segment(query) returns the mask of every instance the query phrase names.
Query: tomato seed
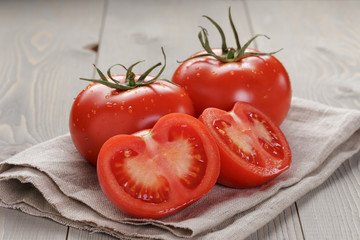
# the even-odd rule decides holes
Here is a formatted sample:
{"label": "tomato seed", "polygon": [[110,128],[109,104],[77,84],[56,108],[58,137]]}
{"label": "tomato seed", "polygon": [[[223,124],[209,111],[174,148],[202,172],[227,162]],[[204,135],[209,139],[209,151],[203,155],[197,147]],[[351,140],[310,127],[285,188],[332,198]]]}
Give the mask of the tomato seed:
{"label": "tomato seed", "polygon": [[127,158],[131,156],[131,152],[129,150],[125,150],[124,152],[124,156]]}

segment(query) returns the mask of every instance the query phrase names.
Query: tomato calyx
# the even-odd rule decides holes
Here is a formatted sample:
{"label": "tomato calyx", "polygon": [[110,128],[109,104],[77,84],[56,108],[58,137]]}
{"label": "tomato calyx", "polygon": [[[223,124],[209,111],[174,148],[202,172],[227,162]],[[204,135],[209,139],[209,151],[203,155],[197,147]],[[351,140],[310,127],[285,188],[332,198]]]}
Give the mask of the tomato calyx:
{"label": "tomato calyx", "polygon": [[221,48],[222,52],[221,56],[218,55],[211,49],[208,37],[208,32],[206,28],[200,26],[201,30],[198,34],[198,37],[202,46],[207,53],[194,56],[189,58],[185,61],[196,58],[201,57],[210,56],[215,58],[220,61],[225,63],[230,62],[236,62],[245,56],[265,56],[272,55],[282,50],[282,49],[272,52],[267,53],[261,52],[246,52],[246,50],[251,43],[257,38],[261,36],[268,38],[266,39],[271,39],[267,35],[261,34],[257,34],[248,41],[242,46],[241,45],[239,39],[238,34],[232,19],[231,12],[231,8],[229,8],[229,19],[236,43],[236,48],[227,47],[225,34],[220,26],[211,18],[205,15],[202,16],[209,20],[215,27],[216,27],[220,34],[222,41],[222,46]]}
{"label": "tomato calyx", "polygon": [[[97,72],[101,79],[97,79],[79,78],[82,80],[99,83],[111,88],[119,90],[128,90],[143,86],[147,86],[153,83],[158,80],[160,76],[163,72],[166,66],[166,56],[163,48],[161,48],[164,59],[164,64],[157,75],[150,80],[145,81],[146,77],[156,68],[163,64],[160,62],[151,67],[142,74],[141,73],[140,77],[135,81],[136,75],[132,70],[136,65],[144,61],[145,60],[139,61],[133,64],[128,68],[121,64],[115,64],[110,67],[107,71],[107,78],[102,71],[94,65]],[[115,66],[119,66],[123,67],[126,71],[125,82],[123,83],[115,79],[111,73],[111,71]],[[170,80],[164,79],[160,79],[169,82],[175,85],[178,85]]]}

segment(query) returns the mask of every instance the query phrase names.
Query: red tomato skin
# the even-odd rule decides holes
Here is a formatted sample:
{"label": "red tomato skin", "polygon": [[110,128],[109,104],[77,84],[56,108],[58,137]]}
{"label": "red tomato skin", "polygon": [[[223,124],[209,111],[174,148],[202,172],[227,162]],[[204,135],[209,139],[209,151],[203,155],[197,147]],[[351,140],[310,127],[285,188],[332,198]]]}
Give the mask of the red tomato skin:
{"label": "red tomato skin", "polygon": [[266,183],[272,180],[288,169],[289,169],[291,162],[291,152],[290,147],[283,132],[263,113],[249,104],[244,102],[237,102],[231,111],[231,114],[244,111],[250,111],[261,115],[264,120],[269,123],[269,124],[276,134],[283,147],[284,157],[278,164],[278,166],[261,167],[239,158],[227,145],[227,144],[220,140],[213,127],[213,124],[216,119],[226,119],[230,117],[229,112],[214,108],[207,108],[199,118],[216,140],[219,149],[221,162],[221,167],[219,177],[217,182],[222,185],[234,188],[248,188],[257,187]]}
{"label": "red tomato skin", "polygon": [[[152,129],[142,130],[131,135],[119,135],[112,137],[104,143],[100,151],[97,166],[97,173],[100,185],[104,193],[111,202],[120,210],[128,215],[138,218],[148,218],[157,219],[172,215],[183,209],[201,198],[216,184],[220,169],[220,158],[217,146],[214,140],[200,121],[192,116],[180,113],[171,113],[161,118]],[[135,150],[140,154],[145,154],[154,151],[154,143],[161,145],[168,140],[168,132],[171,127],[176,125],[179,126],[186,124],[192,127],[198,135],[201,140],[207,155],[207,164],[205,173],[201,183],[192,189],[186,189],[180,184],[170,184],[170,196],[168,200],[158,204],[145,202],[134,198],[125,192],[123,188],[119,186],[115,175],[111,168],[111,159],[114,154],[125,146],[126,148]],[[167,172],[166,178],[171,182],[175,174],[171,172]],[[147,168],[146,171],[152,170]]]}
{"label": "red tomato skin", "polygon": [[[200,57],[183,62],[176,70],[173,75],[172,81],[185,88],[194,104],[195,116],[199,116],[206,108],[211,107],[218,108],[227,111],[231,110],[234,104],[239,101],[248,102],[265,113],[279,126],[285,118],[289,109],[292,95],[290,79],[286,70],[279,60],[273,56],[245,56],[237,62],[224,63],[212,57]],[[221,49],[212,49],[217,54],[221,54]],[[259,52],[256,50],[247,48],[247,52]],[[203,50],[193,55],[193,56],[205,53]]]}
{"label": "red tomato skin", "polygon": [[[187,93],[181,88],[168,82],[162,80],[158,80],[150,85],[124,91],[113,89],[101,84],[95,83],[91,83],[76,97],[71,109],[69,121],[69,128],[73,143],[81,155],[92,164],[96,166],[98,153],[103,143],[111,137],[118,134],[129,134],[144,129],[152,127],[159,118],[169,113],[178,112],[193,115],[194,112],[192,103]],[[124,81],[124,75],[113,76],[120,81]]]}

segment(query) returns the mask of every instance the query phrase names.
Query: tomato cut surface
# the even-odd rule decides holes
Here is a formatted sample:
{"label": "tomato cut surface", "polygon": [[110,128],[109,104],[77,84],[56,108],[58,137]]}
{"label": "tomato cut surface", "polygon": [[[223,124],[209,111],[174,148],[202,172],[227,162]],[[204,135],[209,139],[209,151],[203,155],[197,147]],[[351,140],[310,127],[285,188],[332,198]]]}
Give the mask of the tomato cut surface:
{"label": "tomato cut surface", "polygon": [[228,186],[239,188],[255,187],[263,184],[271,180],[289,168],[291,161],[291,150],[285,137],[280,128],[273,123],[270,118],[254,107],[247,103],[239,102],[235,104],[233,109],[229,112],[214,108],[207,108],[199,118],[213,136],[218,144],[221,158],[221,168],[218,183]]}
{"label": "tomato cut surface", "polygon": [[122,211],[130,215],[141,218],[159,218],[177,212],[200,198],[212,188],[217,180],[220,168],[220,159],[217,145],[202,123],[197,119],[189,115],[178,113],[172,113],[161,118],[152,129],[139,132],[132,135],[122,135],[114,136],[104,143],[100,151],[97,165],[98,177],[102,190],[111,202]]}

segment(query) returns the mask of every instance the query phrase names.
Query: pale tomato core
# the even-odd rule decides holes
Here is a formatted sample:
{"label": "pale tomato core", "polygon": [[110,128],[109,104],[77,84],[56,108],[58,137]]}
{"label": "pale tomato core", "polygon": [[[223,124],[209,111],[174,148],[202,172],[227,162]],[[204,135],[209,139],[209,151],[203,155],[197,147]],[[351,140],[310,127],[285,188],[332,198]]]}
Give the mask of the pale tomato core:
{"label": "pale tomato core", "polygon": [[267,163],[267,159],[261,159],[259,154],[255,146],[259,145],[268,153],[276,159],[280,159],[284,157],[283,148],[275,135],[274,131],[266,121],[258,115],[250,112],[246,113],[248,119],[245,121],[232,112],[229,114],[231,115],[233,124],[222,119],[213,121],[213,126],[218,134],[234,153],[244,160],[252,164],[262,167],[266,167]]}
{"label": "pale tomato core", "polygon": [[131,149],[122,149],[116,152],[112,158],[112,170],[119,184],[128,194],[134,198],[153,203],[159,203],[168,201],[171,182],[180,183],[184,188],[189,189],[197,188],[204,176],[207,164],[207,158],[204,148],[200,139],[189,126],[185,125],[179,127],[175,127],[169,131],[167,142],[158,143],[150,136],[144,136],[143,138],[147,143],[148,148],[143,153],[139,153]]}

